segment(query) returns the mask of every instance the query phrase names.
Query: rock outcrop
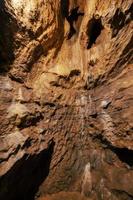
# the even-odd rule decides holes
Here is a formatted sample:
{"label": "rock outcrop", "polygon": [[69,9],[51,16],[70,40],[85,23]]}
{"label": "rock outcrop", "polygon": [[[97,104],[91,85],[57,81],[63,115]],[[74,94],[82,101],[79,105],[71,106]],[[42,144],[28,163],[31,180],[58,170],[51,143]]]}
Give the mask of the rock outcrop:
{"label": "rock outcrop", "polygon": [[10,200],[59,199],[108,200],[129,200],[133,199],[133,86],[133,67],[132,63],[133,59],[132,54],[133,40],[132,36],[133,25],[132,21],[133,13],[133,5],[131,0],[110,0],[106,1],[100,0],[32,0],[28,1],[24,0],[1,0],[0,5],[0,115],[0,200]]}

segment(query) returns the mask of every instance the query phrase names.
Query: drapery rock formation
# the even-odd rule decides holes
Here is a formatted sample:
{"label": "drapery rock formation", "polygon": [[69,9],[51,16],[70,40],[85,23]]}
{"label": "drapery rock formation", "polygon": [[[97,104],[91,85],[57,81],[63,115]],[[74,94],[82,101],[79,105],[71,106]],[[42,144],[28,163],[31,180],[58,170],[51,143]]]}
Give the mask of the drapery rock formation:
{"label": "drapery rock formation", "polygon": [[1,0],[0,5],[0,115],[0,199],[3,200],[64,200],[77,199],[84,200],[133,200],[133,86],[132,46],[133,41],[132,36],[133,25],[132,21],[133,13],[133,5],[131,0],[53,0]]}

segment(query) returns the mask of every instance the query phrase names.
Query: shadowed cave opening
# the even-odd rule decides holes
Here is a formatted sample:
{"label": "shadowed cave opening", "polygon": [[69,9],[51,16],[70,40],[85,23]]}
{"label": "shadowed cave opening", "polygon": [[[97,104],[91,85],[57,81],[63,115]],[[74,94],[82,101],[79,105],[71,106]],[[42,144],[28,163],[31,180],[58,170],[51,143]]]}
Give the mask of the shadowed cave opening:
{"label": "shadowed cave opening", "polygon": [[102,24],[101,18],[97,19],[94,17],[90,20],[88,27],[88,31],[89,41],[87,49],[88,47],[88,49],[92,47],[92,45],[96,43],[97,38],[100,36],[101,32],[103,29],[104,28]]}
{"label": "shadowed cave opening", "polygon": [[112,38],[115,37],[124,26],[126,24],[130,23],[132,21],[133,17],[133,2],[130,7],[124,12],[119,8],[117,9],[114,16],[112,16],[114,17],[110,19],[109,22],[111,24],[112,32]]}
{"label": "shadowed cave opening", "polygon": [[85,14],[80,12],[79,11],[79,7],[75,7],[77,8],[72,9],[70,15],[66,17],[68,22],[69,22],[70,26],[70,30],[68,35],[68,39],[70,39],[76,32],[76,28],[74,27],[74,23],[76,23],[76,20],[77,22],[79,16],[83,16]]}
{"label": "shadowed cave opening", "polygon": [[38,154],[37,155],[33,155],[27,156],[29,155],[24,155],[21,159],[17,161],[10,171],[0,179],[0,199],[2,200],[6,199],[7,200],[34,200],[35,196],[36,195],[40,185],[45,180],[49,173],[49,170],[52,157],[54,149],[54,145],[55,145],[54,141],[52,141],[48,148],[42,151]]}
{"label": "shadowed cave opening", "polygon": [[130,150],[126,148],[119,148],[112,146],[110,142],[105,138],[104,139],[103,135],[98,135],[93,138],[96,139],[100,140],[100,141],[104,146],[105,148],[105,145],[107,149],[110,149],[114,154],[115,152],[115,154],[121,162],[126,164],[130,167],[133,167],[133,150]]}
{"label": "shadowed cave opening", "polygon": [[121,162],[125,163],[131,167],[133,167],[133,150],[130,150],[126,148],[113,148],[113,151],[118,157],[121,161]]}
{"label": "shadowed cave opening", "polygon": [[5,4],[6,4],[4,0],[1,0],[0,3],[0,74],[3,74],[9,71],[10,70],[10,66],[8,65],[12,64],[12,63],[14,59],[14,37],[13,35],[17,28],[17,23],[11,14],[8,12]]}
{"label": "shadowed cave opening", "polygon": [[69,4],[69,0],[61,0],[61,11],[63,18],[67,17],[68,16]]}

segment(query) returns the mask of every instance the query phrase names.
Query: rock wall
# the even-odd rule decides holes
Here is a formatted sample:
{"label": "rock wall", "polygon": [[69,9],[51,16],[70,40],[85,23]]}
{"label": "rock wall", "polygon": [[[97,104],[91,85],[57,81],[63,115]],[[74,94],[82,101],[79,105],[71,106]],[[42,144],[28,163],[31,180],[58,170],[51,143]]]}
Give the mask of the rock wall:
{"label": "rock wall", "polygon": [[61,199],[116,200],[129,200],[133,199],[133,122],[132,118],[133,114],[133,99],[132,38],[133,26],[132,19],[133,15],[132,11],[133,7],[131,0],[109,0],[106,2],[102,0],[39,0],[41,1],[33,0],[28,1],[24,0],[1,0],[0,7],[0,117],[0,200],[6,200]]}

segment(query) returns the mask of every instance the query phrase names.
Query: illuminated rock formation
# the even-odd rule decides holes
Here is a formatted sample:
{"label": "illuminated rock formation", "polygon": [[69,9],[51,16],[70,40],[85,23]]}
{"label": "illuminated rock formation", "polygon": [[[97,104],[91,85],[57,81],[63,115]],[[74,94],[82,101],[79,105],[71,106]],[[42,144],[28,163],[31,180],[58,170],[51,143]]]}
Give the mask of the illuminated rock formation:
{"label": "illuminated rock formation", "polygon": [[0,115],[0,200],[14,200],[53,199],[64,200],[76,199],[101,200],[128,200],[133,199],[133,110],[133,92],[132,37],[133,27],[132,18],[133,16],[132,12],[133,8],[131,0],[109,0],[107,1],[101,0],[1,0],[0,5]]}

